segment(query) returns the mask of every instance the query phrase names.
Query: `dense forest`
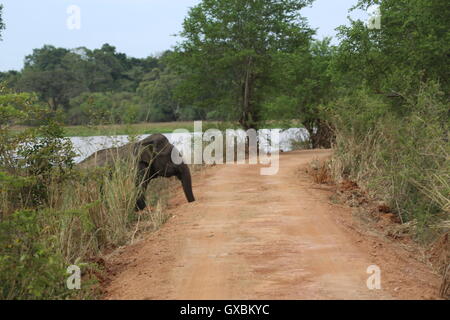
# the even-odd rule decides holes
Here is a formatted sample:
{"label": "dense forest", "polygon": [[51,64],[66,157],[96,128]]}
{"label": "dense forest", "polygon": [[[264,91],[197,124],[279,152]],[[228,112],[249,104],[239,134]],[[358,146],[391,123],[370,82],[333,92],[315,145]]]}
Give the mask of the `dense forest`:
{"label": "dense forest", "polygon": [[[124,211],[133,214],[127,206],[116,207],[131,201],[127,198],[108,203],[100,194],[80,197],[90,188],[88,177],[73,179],[70,145],[64,139],[64,124],[80,125],[190,120],[213,120],[235,123],[245,129],[262,128],[269,122],[275,121],[282,126],[300,125],[310,132],[310,148],[334,147],[330,170],[336,181],[353,180],[369,194],[389,206],[415,240],[429,244],[450,229],[450,145],[449,140],[450,111],[449,102],[450,82],[450,6],[443,0],[359,0],[354,9],[365,9],[378,4],[382,23],[379,28],[369,28],[365,22],[357,20],[338,28],[338,44],[333,45],[331,39],[317,39],[315,30],[302,15],[302,8],[314,2],[309,0],[204,0],[190,10],[183,24],[182,41],[174,48],[160,55],[141,59],[129,57],[108,43],[95,50],[84,48],[66,49],[47,45],[26,56],[22,71],[1,72],[0,113],[0,182],[1,186],[0,241],[11,245],[0,248],[8,258],[0,267],[0,281],[10,285],[0,289],[0,297],[49,297],[66,294],[63,288],[46,288],[62,274],[47,272],[35,283],[13,283],[10,272],[23,273],[42,268],[51,257],[53,270],[62,270],[61,266],[94,255],[107,246],[123,244],[123,234],[116,237],[114,232],[133,223],[127,218],[113,220],[111,215]],[[41,218],[47,223],[55,219],[54,229],[44,227],[47,233],[60,236],[58,241],[50,243],[39,230]],[[33,141],[38,135],[44,142],[18,150],[22,160],[16,163],[11,156],[22,142]],[[10,129],[16,124],[40,124],[19,136]],[[28,244],[14,242],[17,235],[23,235],[25,231],[41,240],[26,236]],[[78,232],[69,235],[60,220],[76,225]],[[57,190],[77,190],[63,199],[56,198]],[[84,254],[69,250],[72,235]],[[1,228],[11,230],[11,225],[17,225],[17,233],[7,236]],[[95,231],[101,221],[107,224],[107,231]],[[0,6],[0,33],[6,26],[2,23]],[[43,253],[37,258],[30,253],[36,251]],[[83,217],[75,222],[75,213]],[[25,247],[28,253],[21,259]]]}
{"label": "dense forest", "polygon": [[47,104],[54,111],[62,114],[64,123],[75,125],[92,124],[133,123],[145,121],[169,121],[201,119],[206,115],[196,111],[193,107],[182,105],[180,100],[173,95],[179,77],[171,71],[167,61],[172,52],[168,51],[159,57],[149,57],[145,59],[130,58],[125,54],[117,52],[115,47],[105,43],[100,49],[90,50],[86,48],[66,49],[47,45],[39,49],[35,49],[32,54],[26,57],[23,70],[19,72],[13,71],[0,73],[0,81],[5,81],[9,87],[21,92],[33,92],[37,93],[41,102]]}

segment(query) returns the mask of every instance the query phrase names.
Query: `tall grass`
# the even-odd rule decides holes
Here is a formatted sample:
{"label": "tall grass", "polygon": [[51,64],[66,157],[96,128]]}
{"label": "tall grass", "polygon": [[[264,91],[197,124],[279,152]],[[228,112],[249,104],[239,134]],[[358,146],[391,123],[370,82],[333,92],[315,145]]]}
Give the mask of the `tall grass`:
{"label": "tall grass", "polygon": [[137,195],[134,179],[136,170],[133,165],[117,160],[111,171],[100,168],[89,170],[85,172],[79,171],[77,179],[73,179],[60,186],[55,184],[49,188],[51,209],[63,213],[56,217],[59,221],[58,225],[62,252],[68,261],[73,261],[79,256],[85,257],[90,255],[94,255],[106,247],[120,245],[126,242],[130,225],[134,220],[134,208]]}
{"label": "tall grass", "polygon": [[401,113],[392,110],[392,106],[380,97],[371,95],[366,92],[358,92],[354,96],[345,98],[337,102],[334,115],[334,124],[336,128],[336,149],[332,162],[332,170],[335,180],[348,179],[354,180],[373,197],[380,199],[390,206],[403,223],[413,221],[417,227],[415,234],[419,240],[432,240],[438,233],[448,232],[450,219],[449,204],[450,192],[449,183],[450,165],[449,120],[448,116],[449,108],[448,104],[443,98],[436,85],[428,84],[423,87],[416,97],[409,98],[399,107],[409,111]]}
{"label": "tall grass", "polygon": [[[92,297],[92,275],[98,272],[98,266],[94,263],[102,253],[133,240],[142,227],[149,225],[152,229],[156,228],[168,218],[164,208],[166,185],[154,181],[153,187],[158,189],[158,196],[151,196],[156,208],[137,215],[134,211],[138,191],[135,185],[136,167],[133,158],[117,159],[111,167],[106,169],[84,169],[80,166],[74,166],[74,154],[72,144],[50,108],[39,103],[36,94],[16,93],[0,85],[0,272],[0,299],[59,299]],[[65,284],[69,276],[66,271],[73,263],[83,269],[82,290],[69,290]],[[21,129],[16,131],[18,125]]]}
{"label": "tall grass", "polygon": [[371,197],[382,201],[390,207],[393,212],[397,214],[409,234],[417,240],[427,244],[434,243],[432,247],[442,252],[438,254],[439,259],[434,261],[436,270],[442,274],[441,296],[448,299],[450,292],[450,256],[448,240],[450,228],[450,108],[446,96],[441,93],[437,84],[429,83],[423,85],[416,97],[404,97],[397,104],[385,101],[382,97],[360,91],[341,99],[336,103],[332,117],[336,135],[335,152],[331,162],[331,171],[335,181],[348,179],[357,182]]}
{"label": "tall grass", "polygon": [[10,203],[12,190],[0,189],[2,219],[0,227],[0,299],[11,299],[80,298],[93,297],[91,282],[83,280],[83,291],[69,291],[64,284],[68,276],[65,271],[68,266],[75,264],[81,267],[86,274],[95,267],[90,263],[103,252],[125,244],[134,239],[140,230],[156,229],[168,219],[165,209],[166,195],[170,182],[162,180],[153,181],[151,188],[156,192],[149,193],[149,201],[155,207],[140,214],[134,212],[136,198],[138,193],[135,184],[135,166],[125,160],[118,160],[110,170],[98,168],[90,170],[73,169],[70,173],[70,178],[61,182],[57,177],[49,180],[46,186],[47,202],[38,207],[30,208],[16,204],[11,211]]}

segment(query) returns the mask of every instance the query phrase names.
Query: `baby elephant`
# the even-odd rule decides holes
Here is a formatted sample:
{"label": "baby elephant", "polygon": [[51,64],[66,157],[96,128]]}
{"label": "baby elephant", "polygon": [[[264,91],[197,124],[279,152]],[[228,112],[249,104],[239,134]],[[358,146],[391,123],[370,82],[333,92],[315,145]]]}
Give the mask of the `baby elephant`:
{"label": "baby elephant", "polygon": [[164,135],[160,134],[154,134],[139,142],[130,143],[121,147],[110,148],[98,151],[93,154],[79,164],[79,167],[84,168],[101,167],[112,166],[117,159],[126,159],[130,157],[137,167],[137,174],[135,180],[136,186],[139,191],[138,197],[136,203],[136,210],[143,210],[147,206],[145,200],[145,192],[150,181],[155,178],[160,177],[171,177],[175,176],[181,181],[186,198],[190,203],[195,201],[192,189],[192,184],[190,171],[188,167],[185,163],[177,164],[172,161],[172,154],[179,155],[179,151],[172,145]]}

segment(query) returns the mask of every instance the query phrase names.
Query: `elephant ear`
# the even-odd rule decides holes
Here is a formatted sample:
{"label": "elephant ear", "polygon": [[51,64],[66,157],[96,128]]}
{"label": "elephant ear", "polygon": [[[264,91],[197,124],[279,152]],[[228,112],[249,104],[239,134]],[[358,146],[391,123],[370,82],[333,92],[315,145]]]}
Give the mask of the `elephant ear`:
{"label": "elephant ear", "polygon": [[135,144],[133,152],[135,157],[141,162],[146,162],[144,163],[150,164],[152,161],[155,147],[153,143],[149,142],[145,142],[143,141]]}
{"label": "elephant ear", "polygon": [[165,137],[158,135],[154,135],[145,139],[140,142],[136,143],[134,150],[135,156],[142,162],[150,164],[154,158],[159,156],[162,157],[166,157],[171,155],[173,147],[170,143]]}

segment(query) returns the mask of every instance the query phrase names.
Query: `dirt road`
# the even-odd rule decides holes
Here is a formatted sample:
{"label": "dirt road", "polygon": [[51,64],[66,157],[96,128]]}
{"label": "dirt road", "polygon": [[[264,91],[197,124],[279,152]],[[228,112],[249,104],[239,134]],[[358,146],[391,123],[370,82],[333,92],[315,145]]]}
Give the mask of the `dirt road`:
{"label": "dirt road", "polygon": [[[173,218],[157,232],[124,250],[114,261],[120,267],[107,288],[106,299],[424,299],[435,298],[439,280],[427,266],[417,261],[389,243],[364,235],[352,229],[351,209],[330,202],[331,192],[311,182],[311,178],[305,172],[304,167],[314,159],[330,156],[330,151],[299,151],[281,154],[279,174],[275,176],[260,176],[259,166],[241,165],[224,165],[209,169],[194,178],[194,190],[198,201],[191,204],[186,203],[181,193],[174,198],[171,211]],[[381,290],[369,290],[366,283],[369,276],[366,269],[372,265],[378,265],[381,270]]]}

